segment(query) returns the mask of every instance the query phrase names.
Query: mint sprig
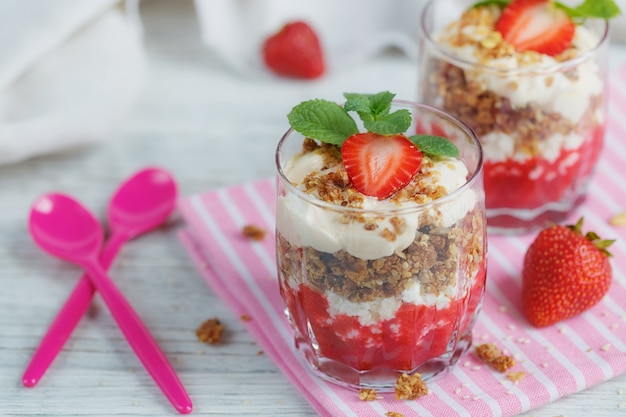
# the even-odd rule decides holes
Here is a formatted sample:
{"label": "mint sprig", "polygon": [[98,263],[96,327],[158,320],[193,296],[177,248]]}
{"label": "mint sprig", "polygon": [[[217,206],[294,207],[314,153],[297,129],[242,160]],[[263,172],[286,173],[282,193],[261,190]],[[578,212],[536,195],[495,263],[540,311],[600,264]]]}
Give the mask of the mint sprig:
{"label": "mint sprig", "polygon": [[460,153],[456,145],[446,138],[444,137],[432,135],[425,135],[414,135],[409,137],[412,143],[418,147],[422,153],[437,157],[447,157],[458,158]]}
{"label": "mint sprig", "polygon": [[473,4],[472,8],[476,8],[488,6],[492,5],[496,5],[502,8],[506,7],[512,0],[484,0],[480,1],[476,2],[478,3]]}
{"label": "mint sprig", "polygon": [[[391,112],[392,102],[396,94],[384,91],[379,93],[370,95],[366,94],[345,93],[346,102],[343,107],[331,101],[316,99],[305,101],[295,106],[287,116],[289,123],[294,130],[307,137],[341,147],[347,138],[359,132],[358,126],[349,112],[356,112],[360,118],[367,131],[381,135],[388,135],[403,134],[410,128],[412,119],[411,112],[407,109],[401,109]],[[436,157],[459,157],[459,151],[455,145],[444,137],[428,135],[413,135],[408,138],[424,153]]]}
{"label": "mint sprig", "polygon": [[566,5],[560,2],[555,1],[555,5],[565,11],[572,19],[582,19],[591,18],[610,19],[616,17],[622,13],[618,5],[612,0],[585,0],[583,3],[573,8]]}
{"label": "mint sprig", "polygon": [[[555,6],[563,10],[574,20],[583,20],[589,18],[596,18],[608,20],[616,17],[621,14],[621,10],[614,0],[584,0],[581,4],[575,7],[571,7],[559,1],[554,1]],[[482,0],[475,3],[472,8],[482,7],[492,5],[496,5],[502,8],[506,7],[513,0]]]}
{"label": "mint sprig", "polygon": [[341,106],[336,103],[320,99],[305,101],[295,106],[287,116],[289,122],[293,129],[305,136],[339,146],[350,136],[359,132],[359,130],[354,120]]}
{"label": "mint sprig", "polygon": [[343,94],[347,100],[344,107],[347,111],[356,111],[363,122],[365,128],[371,132],[383,135],[399,134],[407,131],[411,123],[411,113],[406,109],[399,109],[390,114],[392,100],[396,95],[387,91],[371,95],[348,93]]}

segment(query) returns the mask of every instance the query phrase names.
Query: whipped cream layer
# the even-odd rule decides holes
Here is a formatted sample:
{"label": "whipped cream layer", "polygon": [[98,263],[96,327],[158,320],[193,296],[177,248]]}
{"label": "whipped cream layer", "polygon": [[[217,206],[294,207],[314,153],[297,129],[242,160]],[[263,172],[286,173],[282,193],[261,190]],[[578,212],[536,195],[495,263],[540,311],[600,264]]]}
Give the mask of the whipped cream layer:
{"label": "whipped cream layer", "polygon": [[[422,224],[433,224],[437,226],[448,227],[460,220],[476,205],[476,195],[470,188],[453,198],[430,204],[428,210],[420,210],[421,206],[413,201],[399,202],[364,196],[363,206],[358,210],[339,207],[335,209],[323,204],[318,205],[291,191],[277,199],[277,231],[292,245],[298,247],[309,246],[321,252],[334,253],[343,250],[356,257],[366,260],[378,259],[406,249],[414,241],[417,230]],[[425,179],[431,182],[433,186],[441,186],[450,194],[467,182],[468,168],[459,160],[447,158],[435,161],[431,167],[423,167],[424,172],[429,171]],[[288,180],[299,189],[304,190],[302,182],[305,177],[312,173],[324,174],[324,159],[317,151],[298,155],[285,164],[284,173]],[[368,223],[376,222],[376,229],[366,228],[363,219]],[[381,232],[384,230],[395,231],[393,239]],[[396,225],[399,218],[403,224],[400,231]],[[349,217],[350,213],[358,213],[360,218]],[[320,198],[313,193],[309,197]]]}
{"label": "whipped cream layer", "polygon": [[[498,131],[493,131],[481,137],[481,141],[486,155],[491,162],[503,161],[511,159],[520,162],[535,157],[529,154],[521,152],[516,152],[515,145],[516,140],[514,135]],[[575,150],[581,147],[585,143],[585,138],[579,134],[572,132],[567,134],[557,133],[543,139],[537,143],[538,151],[542,158],[550,162],[556,161],[560,157],[562,150]]]}
{"label": "whipped cream layer", "polygon": [[[522,108],[530,104],[540,107],[546,112],[557,113],[574,123],[578,123],[586,112],[593,97],[602,93],[604,85],[598,64],[590,57],[575,65],[570,66],[548,55],[533,53],[515,53],[495,58],[489,56],[489,50],[480,46],[485,34],[483,27],[465,26],[462,33],[474,41],[461,45],[456,45],[452,42],[458,30],[457,24],[453,24],[432,37],[450,54],[465,62],[479,64],[479,67],[459,64],[464,69],[466,80],[478,83],[483,89],[508,98],[513,108]],[[586,27],[577,25],[572,47],[580,51],[589,51],[596,47],[600,41],[597,35]]]}

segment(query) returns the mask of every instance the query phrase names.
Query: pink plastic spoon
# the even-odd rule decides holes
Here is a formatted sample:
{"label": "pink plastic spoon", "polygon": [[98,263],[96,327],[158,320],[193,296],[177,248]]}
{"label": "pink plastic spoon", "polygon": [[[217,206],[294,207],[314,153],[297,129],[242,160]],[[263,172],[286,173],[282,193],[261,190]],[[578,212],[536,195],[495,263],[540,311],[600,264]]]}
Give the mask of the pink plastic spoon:
{"label": "pink plastic spoon", "polygon": [[[100,255],[100,263],[104,269],[108,269],[121,247],[126,241],[145,233],[165,222],[174,209],[177,196],[177,187],[173,176],[163,168],[149,167],[137,172],[123,182],[113,195],[109,203],[107,213],[111,234]],[[25,386],[32,387],[37,384],[67,341],[75,328],[90,306],[95,290],[88,276],[84,274],[78,282],[70,296],[48,329],[24,373],[22,380]]]}
{"label": "pink plastic spoon", "polygon": [[109,278],[99,260],[99,254],[103,239],[103,230],[93,215],[77,201],[63,194],[48,194],[35,201],[29,219],[30,232],[36,243],[43,249],[51,254],[82,266],[86,271],[89,278],[101,295],[126,338],[147,370],[177,411],[184,414],[191,412],[192,404],[183,386],[171,365],[144,324],[120,291]]}

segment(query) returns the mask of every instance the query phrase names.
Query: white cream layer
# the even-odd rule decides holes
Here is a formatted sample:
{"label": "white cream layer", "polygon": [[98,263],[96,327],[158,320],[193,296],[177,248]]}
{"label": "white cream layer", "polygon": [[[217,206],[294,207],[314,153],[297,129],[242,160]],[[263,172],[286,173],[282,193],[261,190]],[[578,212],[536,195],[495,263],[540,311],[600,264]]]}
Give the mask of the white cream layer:
{"label": "white cream layer", "polygon": [[[531,104],[539,107],[548,112],[557,113],[574,123],[578,123],[587,110],[593,97],[602,93],[604,85],[598,64],[591,57],[575,66],[569,72],[564,72],[562,64],[549,55],[541,55],[541,61],[526,60],[520,55],[512,55],[492,60],[485,64],[490,68],[463,67],[467,80],[479,83],[482,88],[509,99],[513,108],[521,108]],[[443,41],[451,38],[454,27],[450,26],[447,31],[435,36],[444,48],[463,61],[475,63],[483,62],[482,51],[475,45],[455,46]],[[590,50],[598,44],[599,39],[591,30],[579,25],[576,29],[573,41],[574,46],[581,50]],[[480,33],[469,26],[464,33]],[[515,70],[524,70],[522,74],[515,74]],[[559,66],[560,70],[548,70]],[[537,73],[531,70],[537,68]]]}
{"label": "white cream layer", "polygon": [[[428,212],[417,210],[419,205],[414,202],[407,202],[401,205],[387,200],[381,201],[371,197],[366,197],[362,209],[378,211],[364,213],[368,220],[377,222],[378,227],[373,230],[367,230],[362,222],[354,220],[346,221],[345,210],[318,206],[292,193],[278,197],[277,203],[277,231],[292,245],[297,247],[308,246],[323,252],[332,253],[343,250],[356,257],[366,260],[378,259],[406,249],[414,240],[420,221],[444,227],[448,227],[464,217],[476,204],[476,194],[470,189],[466,189],[454,199],[446,199],[444,203],[434,204]],[[450,193],[465,184],[468,173],[467,169],[461,161],[454,159],[447,159],[442,161],[436,161],[428,176],[434,184],[442,186]],[[302,189],[301,183],[305,176],[313,172],[321,172],[324,165],[322,156],[315,151],[292,158],[283,170],[291,183]],[[406,223],[402,232],[396,233],[395,240],[390,240],[381,233],[385,228],[395,231],[390,219],[395,216],[388,213],[392,210],[416,208],[415,212],[396,215]]]}

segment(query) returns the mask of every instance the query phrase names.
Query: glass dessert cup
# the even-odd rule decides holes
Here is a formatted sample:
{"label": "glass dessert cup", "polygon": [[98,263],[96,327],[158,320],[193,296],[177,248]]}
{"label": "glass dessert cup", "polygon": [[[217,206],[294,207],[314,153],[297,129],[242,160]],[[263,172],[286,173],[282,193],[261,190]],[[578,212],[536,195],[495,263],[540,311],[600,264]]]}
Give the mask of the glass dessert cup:
{"label": "glass dessert cup", "polygon": [[[409,108],[414,118],[410,132],[446,136],[460,149],[460,162],[467,167],[467,175],[461,174],[460,187],[448,194],[425,204],[401,204],[369,198],[367,208],[354,208],[326,202],[294,185],[286,172],[293,172],[293,159],[302,159],[304,136],[290,129],[279,142],[276,153],[277,175],[277,199],[276,240],[279,281],[286,314],[294,333],[295,346],[309,366],[321,377],[347,387],[392,391],[400,374],[419,373],[425,381],[442,374],[455,364],[472,343],[471,331],[482,302],[486,273],[486,229],[482,167],[482,147],[473,132],[457,119],[434,108],[406,102],[394,102],[394,108]],[[442,169],[440,182],[455,173],[454,164],[441,162],[451,170]]]}
{"label": "glass dessert cup", "polygon": [[605,127],[606,99],[605,72],[607,64],[608,26],[607,21],[590,19],[578,27],[572,48],[556,59],[537,53],[518,54],[511,49],[507,51],[493,31],[479,38],[452,36],[446,30],[474,1],[437,0],[429,2],[424,8],[420,23],[422,39],[418,95],[419,101],[442,109],[466,122],[480,138],[484,152],[484,173],[488,226],[490,232],[502,234],[526,233],[553,223],[564,222],[584,199],[587,187],[602,148]]}

